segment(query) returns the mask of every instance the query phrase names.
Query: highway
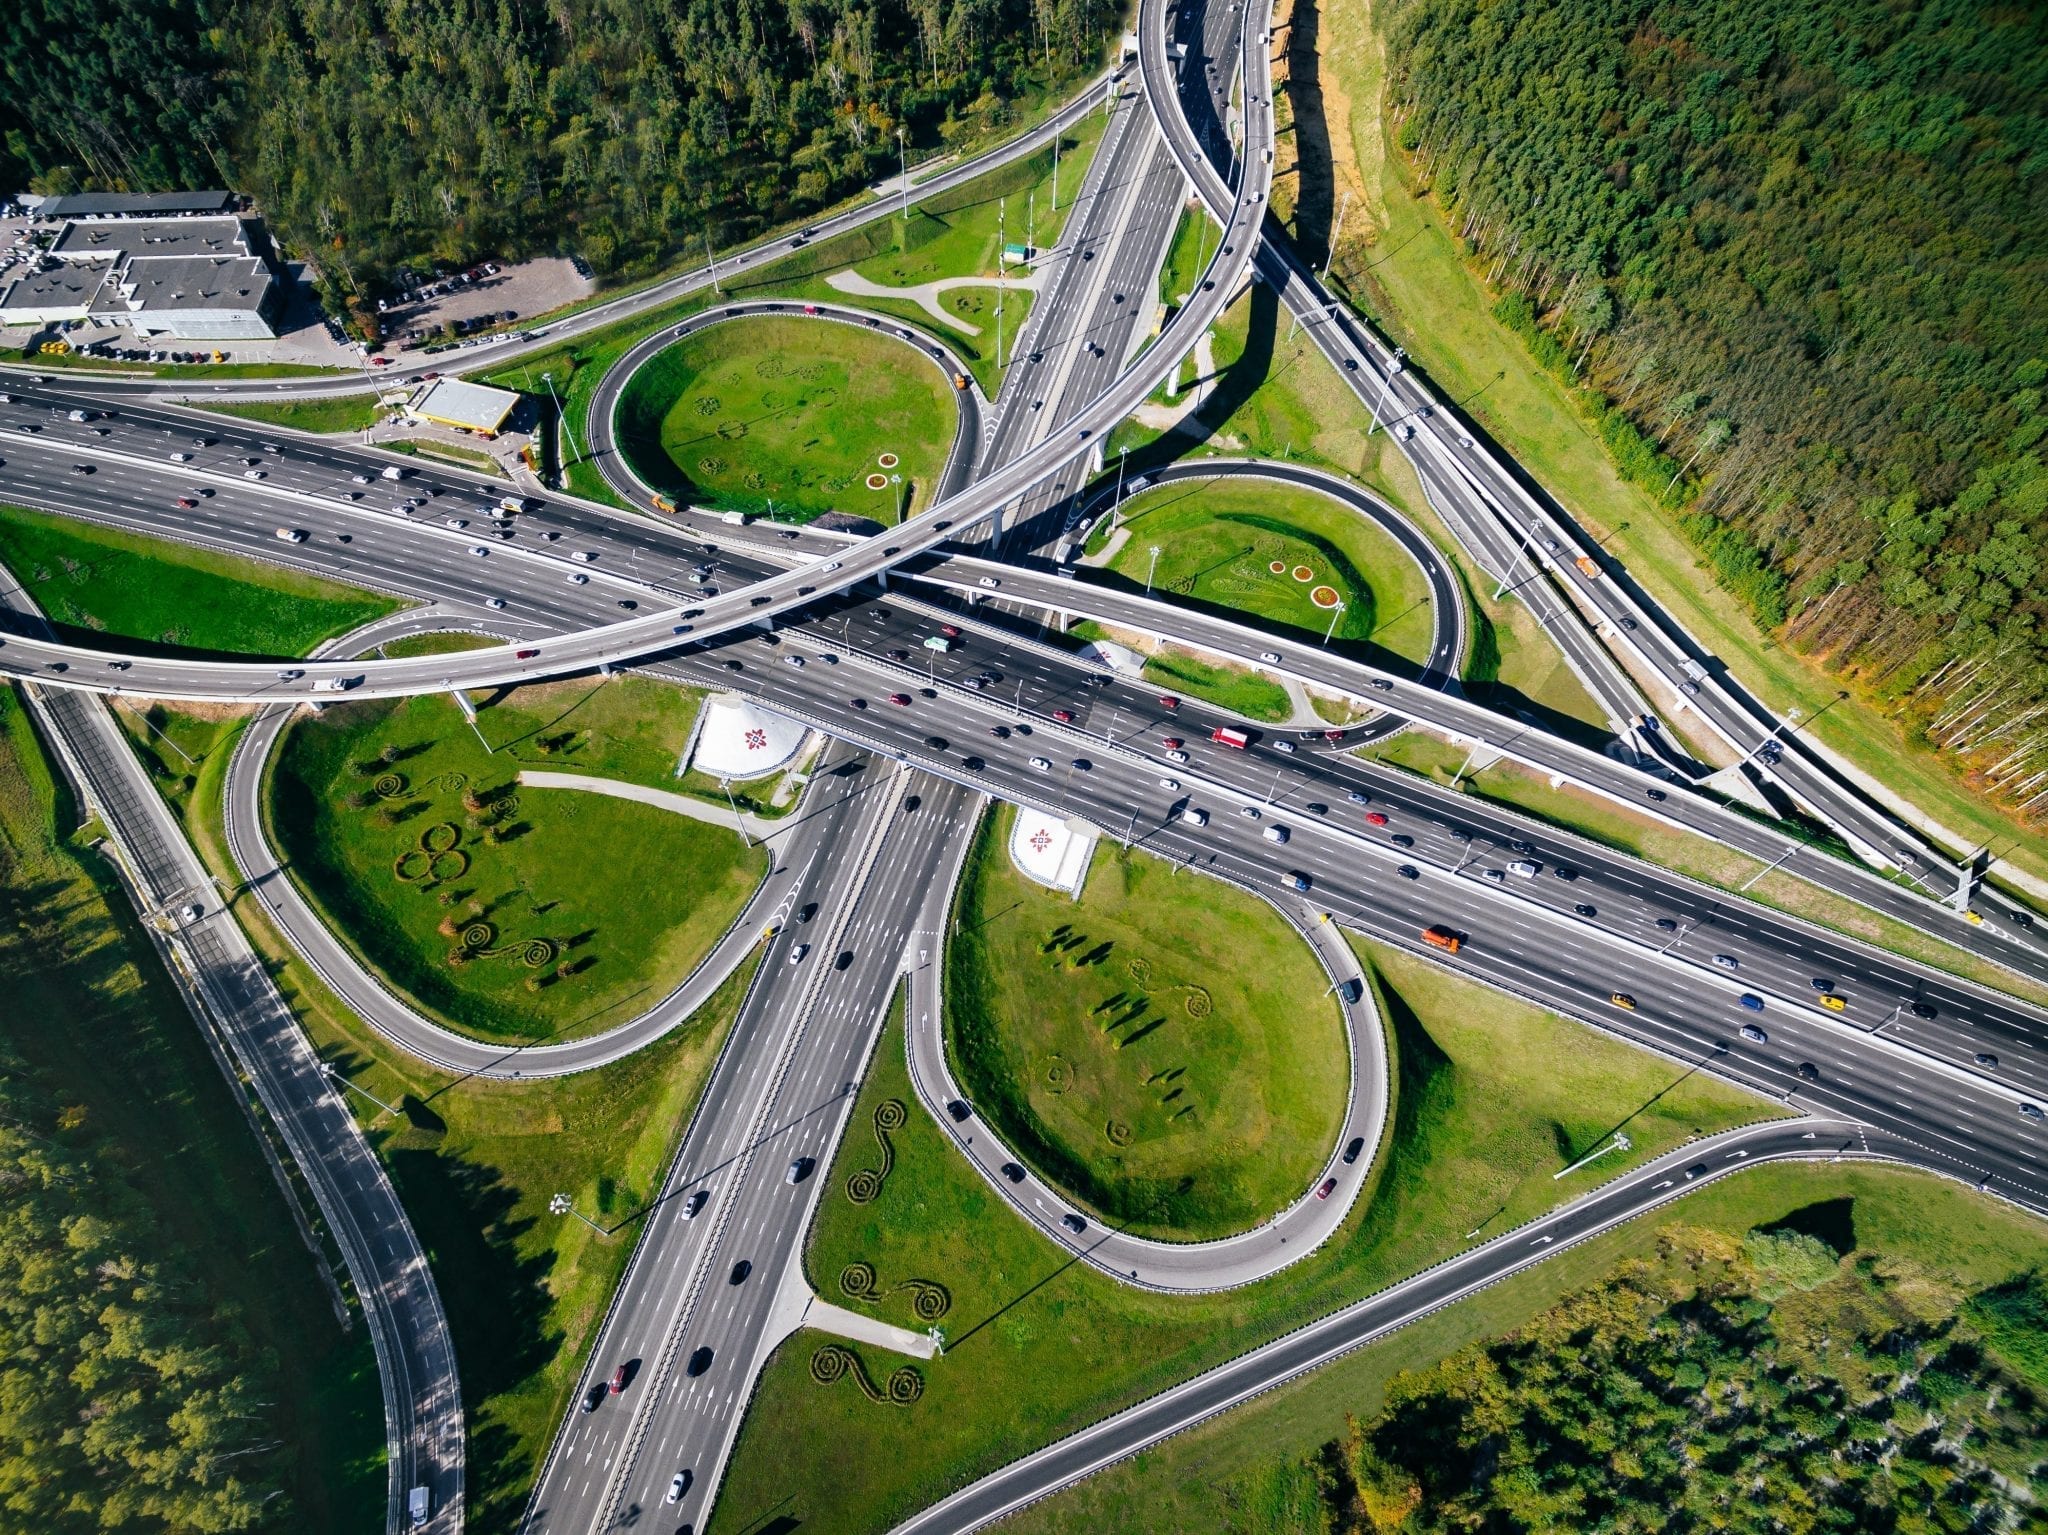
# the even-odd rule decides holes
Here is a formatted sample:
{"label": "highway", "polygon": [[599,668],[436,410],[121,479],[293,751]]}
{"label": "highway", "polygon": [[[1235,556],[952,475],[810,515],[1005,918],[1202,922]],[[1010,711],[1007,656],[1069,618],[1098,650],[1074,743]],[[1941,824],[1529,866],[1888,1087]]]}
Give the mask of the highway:
{"label": "highway", "polygon": [[[133,753],[105,703],[83,692],[29,688],[23,694],[74,786],[107,827],[146,920],[177,961],[177,972],[242,1070],[300,1173],[347,1268],[377,1358],[388,1451],[385,1528],[393,1532],[410,1525],[404,1509],[411,1488],[427,1487],[433,1510],[427,1528],[452,1535],[463,1528],[466,1443],[458,1367],[445,1313],[431,1271],[393,1185],[265,966],[214,891],[208,872]],[[0,570],[0,599],[13,611],[34,615],[33,602]]]}

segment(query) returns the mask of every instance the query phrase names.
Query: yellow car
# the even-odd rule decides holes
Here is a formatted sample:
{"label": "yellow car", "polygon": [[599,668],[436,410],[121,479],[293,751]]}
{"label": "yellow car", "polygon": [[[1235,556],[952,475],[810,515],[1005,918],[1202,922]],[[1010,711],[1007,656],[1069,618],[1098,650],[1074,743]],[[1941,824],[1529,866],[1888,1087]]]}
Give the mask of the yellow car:
{"label": "yellow car", "polygon": [[1829,1011],[1842,1012],[1846,1007],[1846,1002],[1843,997],[1830,993],[1824,993],[1819,996],[1820,1005]]}
{"label": "yellow car", "polygon": [[1619,992],[1615,992],[1610,995],[1610,1003],[1616,1007],[1631,1011],[1636,1010],[1637,1004],[1632,995]]}
{"label": "yellow car", "polygon": [[1968,910],[1964,914],[1969,922],[1976,925],[1981,925],[1984,920],[1982,914],[1974,910]]}

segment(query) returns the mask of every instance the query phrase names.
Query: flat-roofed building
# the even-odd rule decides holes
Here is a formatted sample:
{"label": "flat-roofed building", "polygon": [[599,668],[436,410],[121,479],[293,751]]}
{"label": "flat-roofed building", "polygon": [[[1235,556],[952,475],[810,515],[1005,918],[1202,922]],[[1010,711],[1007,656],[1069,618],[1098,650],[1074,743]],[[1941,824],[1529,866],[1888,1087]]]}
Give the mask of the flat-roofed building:
{"label": "flat-roofed building", "polygon": [[97,312],[112,318],[125,318],[126,308],[112,279],[112,260],[48,263],[0,287],[0,324],[41,326],[86,319]]}
{"label": "flat-roofed building", "polygon": [[234,213],[237,205],[237,195],[228,191],[206,190],[150,193],[88,193],[53,196],[42,199],[34,208],[35,217],[46,220],[101,217],[125,218],[142,217],[221,216]]}
{"label": "flat-roofed building", "polygon": [[497,434],[520,401],[518,393],[453,378],[442,378],[435,381],[413,407],[414,414],[432,423],[491,437]]}
{"label": "flat-roofed building", "polygon": [[[33,275],[0,297],[0,324],[44,324],[89,317],[119,320],[140,335],[200,340],[272,338],[285,301],[269,244],[259,223],[234,217],[73,219],[64,225]],[[62,276],[64,266],[101,273],[94,300],[59,311],[47,299],[82,286]]]}

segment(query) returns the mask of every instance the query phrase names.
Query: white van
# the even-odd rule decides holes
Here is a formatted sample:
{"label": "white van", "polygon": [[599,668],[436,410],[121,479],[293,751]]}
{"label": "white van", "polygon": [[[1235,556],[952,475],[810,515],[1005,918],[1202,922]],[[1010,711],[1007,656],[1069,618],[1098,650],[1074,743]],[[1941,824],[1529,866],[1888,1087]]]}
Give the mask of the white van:
{"label": "white van", "polygon": [[1208,814],[1206,810],[1188,805],[1180,811],[1178,819],[1196,827],[1206,826],[1208,819]]}
{"label": "white van", "polygon": [[404,479],[408,471],[404,467],[396,465],[387,465],[381,471],[381,477],[388,481],[398,481]]}
{"label": "white van", "polygon": [[298,528],[281,527],[276,529],[274,535],[277,539],[295,544],[303,542],[307,537],[306,531]]}
{"label": "white van", "polygon": [[1535,862],[1527,860],[1518,860],[1507,865],[1508,872],[1523,878],[1534,878],[1540,871],[1541,865]]}

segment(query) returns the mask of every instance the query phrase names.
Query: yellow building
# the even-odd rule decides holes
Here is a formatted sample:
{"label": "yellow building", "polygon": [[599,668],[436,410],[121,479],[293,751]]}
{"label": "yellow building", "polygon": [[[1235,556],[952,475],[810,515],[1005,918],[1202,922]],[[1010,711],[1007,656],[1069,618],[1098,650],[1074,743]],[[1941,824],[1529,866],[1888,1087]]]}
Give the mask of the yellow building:
{"label": "yellow building", "polygon": [[435,381],[413,407],[414,414],[431,423],[473,433],[486,438],[494,437],[519,403],[520,396],[515,392],[444,377]]}

